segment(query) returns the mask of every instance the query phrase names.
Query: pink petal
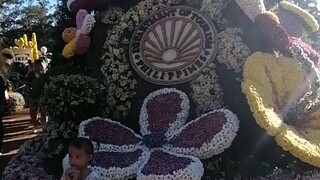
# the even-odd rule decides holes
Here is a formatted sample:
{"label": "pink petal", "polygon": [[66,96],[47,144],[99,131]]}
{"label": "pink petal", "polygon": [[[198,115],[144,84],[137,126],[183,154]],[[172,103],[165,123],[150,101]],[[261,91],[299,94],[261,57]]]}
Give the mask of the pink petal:
{"label": "pink petal", "polygon": [[77,29],[80,29],[82,27],[83,21],[85,18],[87,14],[88,16],[88,12],[84,9],[80,9],[77,13],[76,18]]}
{"label": "pink petal", "polygon": [[90,38],[89,36],[84,34],[80,34],[78,37],[76,44],[76,48],[75,50],[76,54],[82,54],[86,53],[88,49],[90,46]]}
{"label": "pink petal", "polygon": [[130,129],[124,126],[117,122],[107,119],[98,118],[94,118],[82,122],[79,127],[79,136],[89,138],[93,143],[97,149],[105,151],[116,152],[128,152],[137,150],[139,146],[141,140],[140,136],[136,134]]}
{"label": "pink petal", "polygon": [[147,160],[139,170],[137,175],[137,179],[151,180],[156,179],[201,179],[204,170],[201,162],[198,158],[190,156],[180,155],[159,150],[156,150],[150,153],[152,154],[147,158]]}
{"label": "pink petal", "polygon": [[169,140],[169,144],[165,145],[165,149],[172,152],[195,156],[204,159],[220,153],[230,146],[235,137],[239,127],[239,122],[235,114],[230,111],[225,109],[220,110],[212,111],[203,115],[200,117],[190,122],[183,127],[178,130]]}
{"label": "pink petal", "polygon": [[161,89],[152,93],[148,95],[143,104],[141,110],[140,117],[141,135],[154,134],[162,134],[167,136],[167,137],[180,127],[185,123],[188,116],[189,108],[189,102],[188,98],[186,94],[176,89],[172,88],[164,88],[166,89]]}

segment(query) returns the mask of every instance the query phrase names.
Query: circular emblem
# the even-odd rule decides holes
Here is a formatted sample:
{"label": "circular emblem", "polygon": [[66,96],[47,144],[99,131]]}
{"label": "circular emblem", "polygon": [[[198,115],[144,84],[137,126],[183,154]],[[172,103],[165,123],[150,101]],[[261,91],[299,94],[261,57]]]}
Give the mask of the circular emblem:
{"label": "circular emblem", "polygon": [[139,26],[134,33],[130,43],[130,58],[132,66],[141,77],[148,81],[156,84],[167,85],[177,84],[186,82],[194,78],[200,74],[203,67],[216,56],[217,46],[217,32],[212,22],[202,14],[196,10],[188,7],[176,6],[178,7],[172,7],[161,10],[149,17],[142,23]]}

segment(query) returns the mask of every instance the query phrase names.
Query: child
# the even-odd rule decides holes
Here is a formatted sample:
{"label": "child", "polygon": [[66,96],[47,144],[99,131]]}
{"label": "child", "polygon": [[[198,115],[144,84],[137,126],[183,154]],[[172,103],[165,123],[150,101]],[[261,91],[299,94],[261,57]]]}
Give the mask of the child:
{"label": "child", "polygon": [[64,165],[64,170],[65,170],[61,179],[62,180],[97,180],[99,179],[97,175],[92,171],[88,168],[88,164],[92,161],[94,152],[93,144],[92,143],[89,139],[83,138],[76,138],[76,139],[72,141],[69,147],[69,153],[67,157],[65,158],[69,159],[69,167],[67,168],[66,169]]}

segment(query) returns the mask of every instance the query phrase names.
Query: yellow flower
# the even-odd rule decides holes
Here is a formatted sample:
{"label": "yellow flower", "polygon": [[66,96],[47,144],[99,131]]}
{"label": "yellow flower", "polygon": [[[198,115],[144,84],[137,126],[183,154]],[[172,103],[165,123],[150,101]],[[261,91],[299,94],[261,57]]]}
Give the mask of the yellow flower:
{"label": "yellow flower", "polygon": [[298,6],[287,1],[282,1],[280,4],[282,8],[283,8],[296,14],[304,20],[311,28],[313,32],[314,32],[318,31],[319,27],[318,21],[315,19],[313,15],[312,15],[307,11],[303,9]]}
{"label": "yellow flower", "polygon": [[71,40],[68,44],[67,43],[63,50],[62,54],[64,57],[69,59],[70,58],[73,56],[74,56],[75,52],[76,39]]}
{"label": "yellow flower", "polygon": [[283,117],[284,110],[290,105],[291,100],[298,100],[299,94],[304,86],[303,92],[307,92],[311,90],[311,82],[308,78],[308,74],[299,64],[295,59],[283,57],[277,58],[270,54],[258,52],[256,52],[247,59],[244,69],[244,81],[242,84],[242,90],[246,97],[251,110],[256,121],[269,135],[274,136],[276,141],[284,150],[289,152],[301,160],[317,167],[320,167],[320,109],[314,112],[312,112],[304,119],[307,124],[306,128],[295,127],[284,122]]}

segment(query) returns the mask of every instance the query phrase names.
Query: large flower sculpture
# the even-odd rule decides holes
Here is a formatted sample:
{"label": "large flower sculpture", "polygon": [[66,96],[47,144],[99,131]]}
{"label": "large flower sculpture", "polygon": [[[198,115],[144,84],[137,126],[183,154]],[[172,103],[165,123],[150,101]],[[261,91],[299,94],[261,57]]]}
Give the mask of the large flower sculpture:
{"label": "large flower sculpture", "polygon": [[77,14],[76,19],[77,28],[70,27],[65,29],[63,32],[62,36],[63,40],[67,43],[63,50],[62,55],[67,58],[70,58],[76,54],[83,54],[87,51],[90,46],[90,36],[88,35],[93,27],[95,23],[95,19],[93,14],[89,14],[87,11],[82,9],[83,10],[79,10]]}
{"label": "large flower sculpture", "polygon": [[[320,167],[320,131],[319,120],[320,110],[315,103],[318,95],[314,89],[319,87],[317,79],[313,75],[318,74],[317,69],[313,66],[306,65],[307,60],[299,60],[290,58],[282,57],[277,58],[270,54],[258,52],[256,52],[247,59],[244,70],[244,81],[242,85],[243,92],[246,96],[252,112],[256,121],[269,135],[274,136],[276,141],[284,150],[289,151],[295,156],[303,161],[315,166]],[[311,61],[307,61],[312,65]],[[313,97],[308,99],[308,96]]]}
{"label": "large flower sculpture", "polygon": [[184,125],[187,119],[189,110],[189,101],[186,94],[178,90],[171,88],[166,88],[154,92],[148,95],[143,104],[140,116],[141,136],[136,134],[130,129],[118,123],[108,119],[96,118],[90,119],[82,122],[79,128],[79,136],[88,138],[93,141],[96,148],[96,152],[92,168],[99,173],[102,179],[125,179],[136,176],[140,179],[201,179],[204,170],[201,162],[199,158],[204,159],[219,154],[229,147],[236,135],[239,126],[239,122],[235,114],[228,110],[222,109],[209,112]]}

